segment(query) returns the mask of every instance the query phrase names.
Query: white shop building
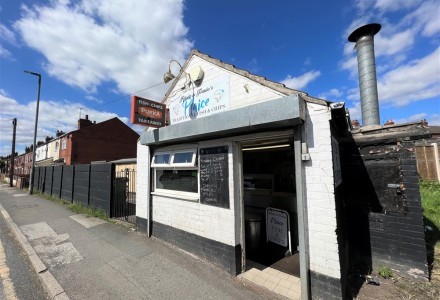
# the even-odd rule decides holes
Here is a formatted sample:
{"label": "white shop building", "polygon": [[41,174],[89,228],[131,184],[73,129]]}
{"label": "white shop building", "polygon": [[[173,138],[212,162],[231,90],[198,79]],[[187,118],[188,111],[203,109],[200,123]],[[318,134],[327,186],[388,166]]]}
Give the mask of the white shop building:
{"label": "white shop building", "polygon": [[258,265],[269,266],[278,264],[301,278],[301,292],[314,298],[341,298],[344,288],[341,279],[345,267],[344,248],[338,210],[341,178],[338,139],[339,134],[348,128],[344,105],[331,103],[247,72],[193,50],[162,101],[169,110],[169,126],[143,131],[138,143],[137,202],[136,217],[139,230],[162,239],[217,265],[236,275]]}

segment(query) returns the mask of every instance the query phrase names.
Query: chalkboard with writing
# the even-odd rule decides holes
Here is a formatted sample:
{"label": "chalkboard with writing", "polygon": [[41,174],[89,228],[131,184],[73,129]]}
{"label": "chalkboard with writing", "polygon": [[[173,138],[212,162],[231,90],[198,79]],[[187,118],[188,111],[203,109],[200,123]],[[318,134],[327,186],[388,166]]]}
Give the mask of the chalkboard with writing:
{"label": "chalkboard with writing", "polygon": [[228,182],[229,178],[228,167],[228,146],[218,146],[220,147],[202,148],[200,150],[200,203],[230,209],[229,200],[229,187]]}

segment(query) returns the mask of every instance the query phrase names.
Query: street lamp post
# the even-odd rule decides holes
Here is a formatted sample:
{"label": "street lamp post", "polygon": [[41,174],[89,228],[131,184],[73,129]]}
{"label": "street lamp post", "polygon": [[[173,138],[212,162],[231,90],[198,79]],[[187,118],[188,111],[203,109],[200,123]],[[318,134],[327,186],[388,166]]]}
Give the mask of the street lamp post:
{"label": "street lamp post", "polygon": [[37,129],[38,124],[39,106],[40,97],[41,79],[41,74],[29,71],[24,71],[24,72],[38,77],[38,81],[37,100],[36,112],[35,123],[34,135],[33,144],[32,165],[32,168],[30,178],[29,190],[29,194],[33,194],[33,185],[35,170],[36,147]]}

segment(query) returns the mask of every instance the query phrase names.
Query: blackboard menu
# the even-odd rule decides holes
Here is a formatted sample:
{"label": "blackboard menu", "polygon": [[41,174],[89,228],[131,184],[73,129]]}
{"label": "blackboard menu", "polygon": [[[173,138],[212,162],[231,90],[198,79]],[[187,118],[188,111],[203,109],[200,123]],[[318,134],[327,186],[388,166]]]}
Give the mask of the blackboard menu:
{"label": "blackboard menu", "polygon": [[229,209],[229,186],[228,182],[229,178],[228,167],[228,146],[218,146],[220,147],[202,148],[200,150],[200,202],[203,204],[215,206]]}

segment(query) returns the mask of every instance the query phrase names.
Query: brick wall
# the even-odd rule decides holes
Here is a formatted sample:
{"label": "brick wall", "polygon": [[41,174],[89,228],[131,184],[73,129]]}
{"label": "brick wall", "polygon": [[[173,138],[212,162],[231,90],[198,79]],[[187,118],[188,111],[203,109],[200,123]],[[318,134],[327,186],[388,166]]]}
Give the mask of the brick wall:
{"label": "brick wall", "polygon": [[[154,195],[152,202],[152,219],[156,222],[182,230],[186,232],[192,233],[198,236],[217,241],[225,244],[234,246],[236,245],[235,214],[233,167],[232,146],[229,142],[228,144],[223,143],[220,145],[229,145],[228,159],[229,167],[229,193],[230,209],[226,209],[202,204],[197,201],[188,201],[164,196]],[[200,144],[199,147],[207,147],[221,146],[218,144],[205,142]]]}
{"label": "brick wall", "polygon": [[[226,76],[229,76],[230,104],[230,110],[250,105],[261,102],[279,98],[284,96],[286,96],[278,92],[262,85],[252,80],[230,71],[222,68],[197,56],[192,56],[186,69],[189,70],[194,66],[200,66],[204,71],[205,76],[202,83],[202,86],[207,85],[211,82],[214,82]],[[176,85],[170,95],[178,98],[180,93],[182,93],[181,88],[184,84],[186,79],[184,75]]]}
{"label": "brick wall", "polygon": [[117,118],[114,118],[109,120],[72,132],[71,159],[71,164],[86,164],[95,161],[110,161],[125,158],[136,157],[136,145],[139,135]]}
{"label": "brick wall", "polygon": [[312,298],[316,299],[321,298],[330,299],[342,297],[340,257],[337,230],[337,223],[336,204],[333,169],[332,138],[330,127],[331,112],[328,107],[307,102],[307,117],[305,125],[306,131],[306,141],[310,155],[310,161],[304,161],[305,175],[305,196],[307,200],[309,240],[309,258],[311,278],[311,290]]}
{"label": "brick wall", "polygon": [[415,152],[415,137],[409,138],[410,132],[403,138],[389,136],[385,138],[379,133],[362,136],[361,134],[355,135],[352,142],[344,145],[345,150],[345,164],[343,174],[346,185],[346,207],[347,233],[350,244],[351,269],[362,269],[365,273],[382,265],[390,266],[400,272],[400,276],[414,276],[418,278],[426,278],[428,274],[426,262],[427,258],[419,185]]}
{"label": "brick wall", "polygon": [[307,142],[311,159],[310,161],[304,162],[305,168],[306,195],[308,208],[309,235],[310,253],[310,269],[317,272],[336,278],[340,278],[340,271],[336,231],[336,216],[333,177],[332,155],[330,125],[329,121],[330,113],[327,107],[308,104],[308,113],[310,117],[307,121],[306,125],[307,131]]}
{"label": "brick wall", "polygon": [[149,179],[150,159],[151,161],[149,147],[144,145],[141,145],[139,141],[137,144],[137,170],[136,174],[137,178],[136,195],[136,214],[137,218],[141,218],[145,220],[149,220],[148,207],[148,203],[150,195],[150,177]]}

